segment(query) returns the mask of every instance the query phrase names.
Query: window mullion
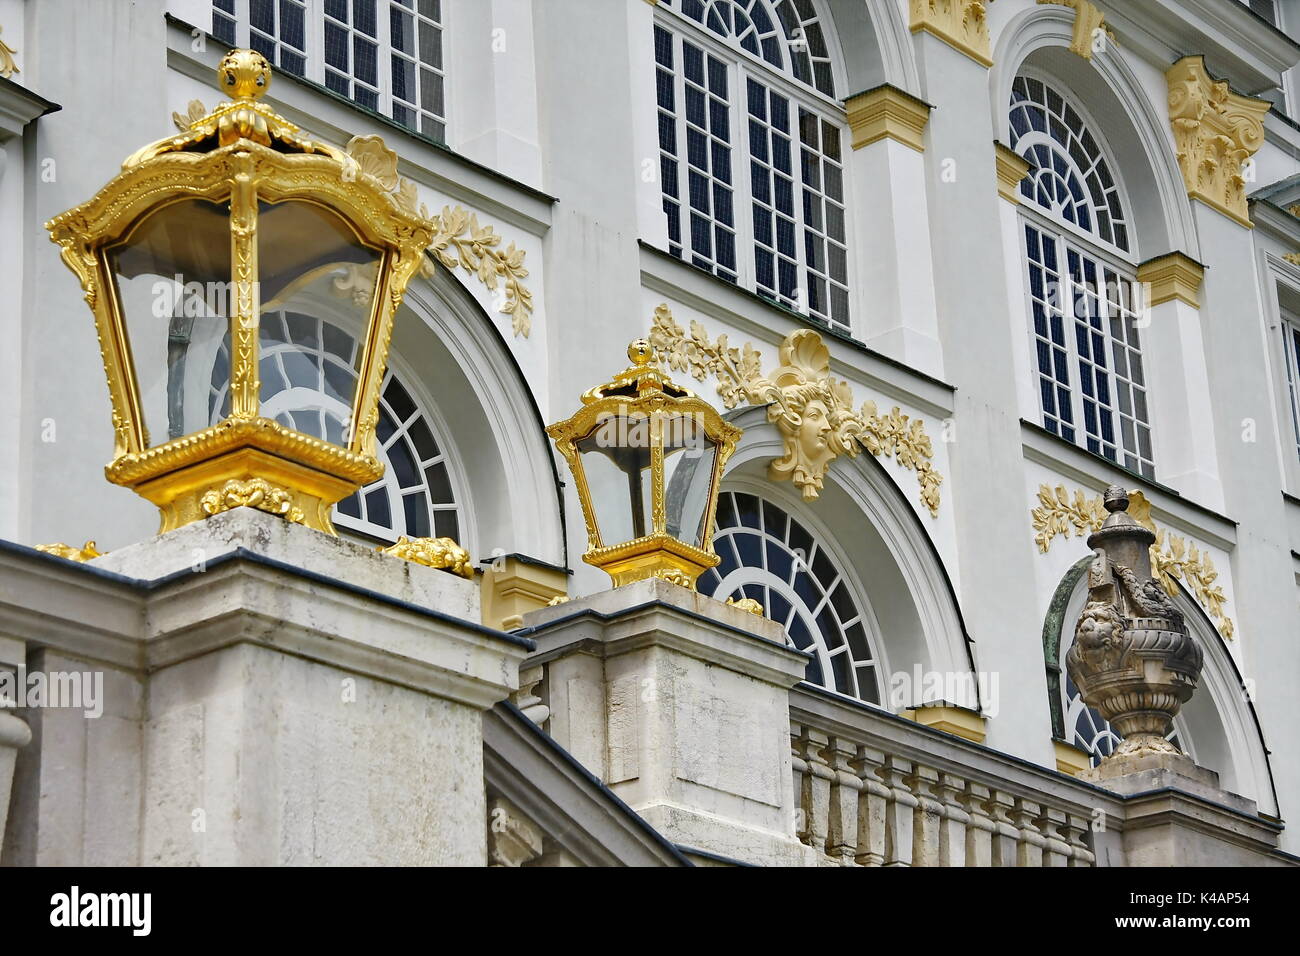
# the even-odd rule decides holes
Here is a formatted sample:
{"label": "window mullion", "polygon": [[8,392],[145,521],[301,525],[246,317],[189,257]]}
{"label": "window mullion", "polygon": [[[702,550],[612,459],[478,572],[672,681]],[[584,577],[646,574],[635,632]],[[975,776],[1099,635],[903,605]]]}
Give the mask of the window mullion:
{"label": "window mullion", "polygon": [[748,76],[742,64],[737,61],[732,64],[731,70],[734,81],[730,106],[733,133],[731,147],[734,192],[733,211],[737,250],[737,282],[743,288],[754,290],[757,286],[755,257],[756,247],[753,220],[754,216],[748,117],[746,104]]}

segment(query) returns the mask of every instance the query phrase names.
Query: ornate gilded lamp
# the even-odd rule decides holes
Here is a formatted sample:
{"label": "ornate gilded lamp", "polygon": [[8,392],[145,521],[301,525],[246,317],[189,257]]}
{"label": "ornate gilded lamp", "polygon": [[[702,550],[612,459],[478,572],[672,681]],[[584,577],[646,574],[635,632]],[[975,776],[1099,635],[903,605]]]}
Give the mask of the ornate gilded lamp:
{"label": "ornate gilded lamp", "polygon": [[[116,450],[105,476],[159,506],[163,532],[241,504],[256,507],[332,534],[331,506],[384,472],[376,453],[378,406],[395,312],[433,234],[433,223],[415,208],[413,188],[330,145],[314,142],[260,101],[272,78],[267,60],[252,50],[234,50],[218,66],[219,85],[232,99],[191,123],[185,132],[140,149],[95,197],[46,224],[63,260],[78,277],[95,318],[110,394]],[[351,403],[348,421],[266,414],[261,378],[269,369],[258,361],[263,317],[273,310],[310,316],[332,292],[332,313],[356,333],[355,384],[338,385],[340,402]],[[283,369],[291,384],[319,383],[312,368]]]}
{"label": "ornate gilded lamp", "polygon": [[570,418],[546,429],[573,473],[588,532],[588,548],[583,560],[608,572],[615,587],[651,577],[662,577],[691,588],[700,574],[720,561],[712,546],[720,477],[742,431],[728,422],[710,404],[672,382],[653,363],[653,349],[646,340],[636,340],[627,351],[633,365],[582,396],[582,408]]}

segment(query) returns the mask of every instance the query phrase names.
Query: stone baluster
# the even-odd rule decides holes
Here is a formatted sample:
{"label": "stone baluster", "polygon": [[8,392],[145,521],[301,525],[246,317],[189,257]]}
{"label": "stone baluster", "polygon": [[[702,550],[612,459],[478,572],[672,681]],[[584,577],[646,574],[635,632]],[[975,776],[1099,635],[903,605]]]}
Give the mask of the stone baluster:
{"label": "stone baluster", "polygon": [[969,818],[966,834],[966,866],[981,867],[993,866],[993,841],[997,828],[986,807],[991,795],[990,790],[984,785],[969,782],[960,798]]}
{"label": "stone baluster", "polygon": [[827,844],[831,782],[834,778],[834,774],[822,754],[829,742],[828,735],[814,728],[802,727],[798,744],[799,752],[807,768],[802,777],[802,798],[798,802],[804,814],[804,833],[801,837],[801,841],[823,853]]}
{"label": "stone baluster", "polygon": [[992,843],[992,866],[1011,867],[1017,865],[1017,846],[1021,832],[1010,820],[1010,813],[1014,806],[1014,801],[1011,795],[1003,791],[992,790],[985,806],[995,826]]}
{"label": "stone baluster", "polygon": [[858,819],[859,828],[857,862],[865,866],[882,866],[885,861],[887,822],[887,808],[892,791],[883,781],[882,773],[885,758],[883,752],[864,746],[858,746],[856,759],[851,764],[863,783]]}
{"label": "stone baluster", "polygon": [[960,867],[965,866],[967,829],[970,816],[959,801],[965,785],[964,781],[952,774],[944,773],[939,776],[938,786],[939,798],[943,808],[943,817],[940,823],[939,850],[939,864],[946,867]]}
{"label": "stone baluster", "polygon": [[939,865],[940,829],[942,818],[942,804],[935,793],[939,778],[938,772],[930,768],[917,766],[905,781],[918,803],[914,811],[912,865],[931,867]]}
{"label": "stone baluster", "polygon": [[826,851],[829,856],[843,865],[855,865],[858,842],[858,813],[863,782],[853,770],[851,765],[856,756],[856,747],[852,742],[839,738],[832,738],[823,754],[833,775],[829,796],[829,818]]}
{"label": "stone baluster", "polygon": [[1084,818],[1072,814],[1067,816],[1067,822],[1064,832],[1066,840],[1071,850],[1070,866],[1081,867],[1089,867],[1094,865],[1095,861],[1094,854],[1085,841],[1085,835],[1089,829],[1088,821]]}
{"label": "stone baluster", "polygon": [[1016,865],[1022,867],[1041,867],[1045,864],[1043,857],[1046,840],[1038,827],[1037,822],[1043,810],[1038,803],[1016,797],[1012,817],[1012,822],[1019,832],[1017,847]]}
{"label": "stone baluster", "polygon": [[794,806],[794,829],[796,837],[804,844],[810,844],[808,821],[809,816],[804,803],[804,779],[808,772],[808,765],[804,757],[801,743],[802,729],[799,724],[792,724],[790,732]]}
{"label": "stone baluster", "polygon": [[882,779],[890,789],[890,797],[886,806],[886,827],[885,866],[910,866],[912,861],[914,813],[919,801],[909,790],[905,782],[913,769],[910,761],[887,754],[882,771]]}
{"label": "stone baluster", "polygon": [[1066,813],[1058,809],[1049,807],[1044,810],[1037,824],[1045,839],[1045,847],[1043,853],[1043,866],[1062,867],[1068,865],[1071,853],[1070,847],[1062,835],[1062,830],[1066,823]]}

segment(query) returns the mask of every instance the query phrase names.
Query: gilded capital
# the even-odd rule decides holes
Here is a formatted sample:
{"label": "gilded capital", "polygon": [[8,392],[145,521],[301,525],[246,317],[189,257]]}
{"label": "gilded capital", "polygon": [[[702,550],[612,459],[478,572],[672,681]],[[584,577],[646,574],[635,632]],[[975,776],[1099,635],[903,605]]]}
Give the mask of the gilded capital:
{"label": "gilded capital", "polygon": [[1250,229],[1246,198],[1246,165],[1264,141],[1263,118],[1271,106],[1268,101],[1232,93],[1226,81],[1215,80],[1206,72],[1202,55],[1181,58],[1167,72],[1169,113],[1179,162],[1189,197],[1200,200]]}
{"label": "gilded capital", "polygon": [[851,134],[851,146],[857,150],[887,137],[919,151],[924,151],[924,131],[932,106],[888,83],[849,97],[844,103]]}
{"label": "gilded capital", "polygon": [[990,45],[987,23],[987,4],[993,0],[910,0],[910,28],[913,33],[924,31],[937,37],[985,67],[991,66]]}

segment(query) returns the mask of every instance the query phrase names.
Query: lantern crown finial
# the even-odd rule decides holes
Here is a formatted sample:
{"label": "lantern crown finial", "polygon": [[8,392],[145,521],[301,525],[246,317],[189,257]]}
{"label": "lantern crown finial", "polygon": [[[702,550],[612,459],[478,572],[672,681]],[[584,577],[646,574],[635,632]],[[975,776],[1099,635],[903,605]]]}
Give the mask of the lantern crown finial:
{"label": "lantern crown finial", "polygon": [[254,101],[260,98],[268,89],[271,81],[271,68],[269,63],[261,53],[251,49],[233,49],[223,59],[217,68],[218,82],[223,91],[234,100]]}

